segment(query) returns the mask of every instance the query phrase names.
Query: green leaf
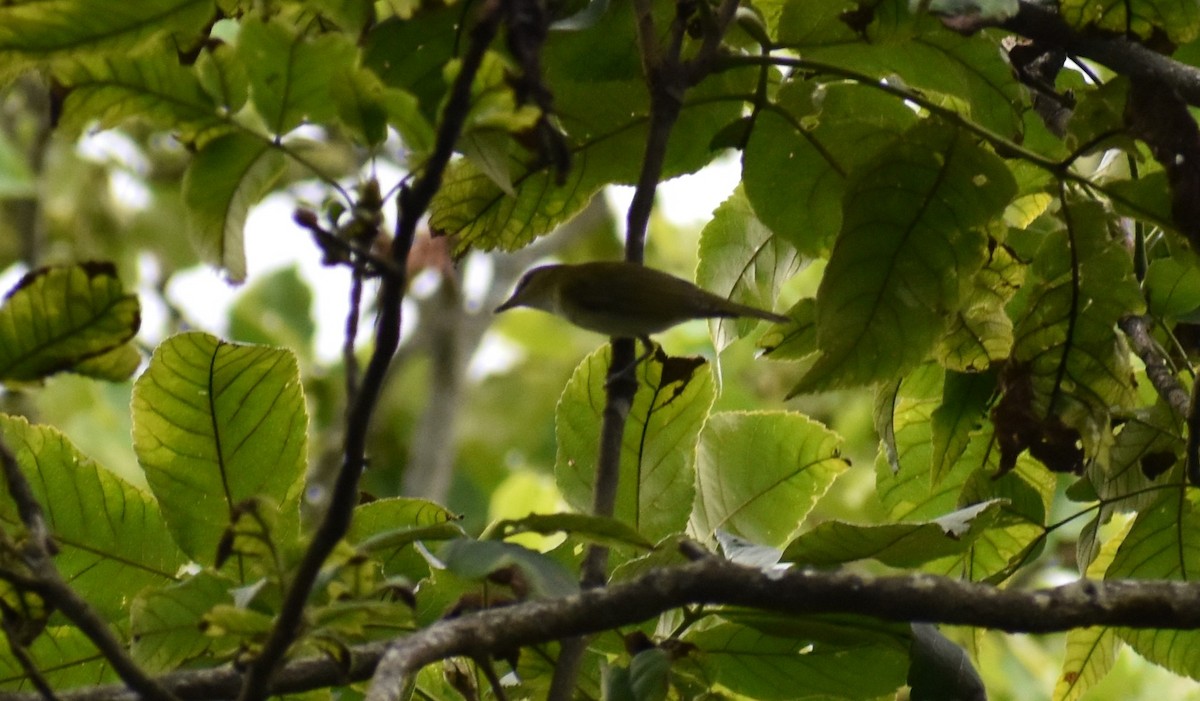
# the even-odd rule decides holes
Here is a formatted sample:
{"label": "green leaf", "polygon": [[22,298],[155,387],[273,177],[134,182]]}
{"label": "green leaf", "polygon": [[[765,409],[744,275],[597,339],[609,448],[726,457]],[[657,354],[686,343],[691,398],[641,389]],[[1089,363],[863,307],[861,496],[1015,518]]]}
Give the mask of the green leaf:
{"label": "green leaf", "polygon": [[876,463],[876,492],[891,519],[896,520],[924,521],[933,519],[958,508],[957,494],[973,468],[961,461],[935,485],[932,481],[932,414],[942,401],[944,371],[935,365],[928,364],[921,367],[895,386],[882,387],[877,401],[876,425],[884,439]]}
{"label": "green leaf", "polygon": [[959,310],[951,317],[947,330],[935,349],[935,357],[947,369],[965,373],[979,373],[1009,356],[1013,343],[1013,323],[1006,311],[1006,305],[1024,282],[1025,268],[1004,246],[996,246],[990,252],[988,261],[974,277],[972,286]]}
{"label": "green leaf", "polygon": [[927,12],[948,17],[967,17],[974,21],[984,22],[989,25],[998,24],[1016,15],[1019,10],[1019,0],[929,0],[925,6]]}
{"label": "green leaf", "polygon": [[[796,47],[816,47],[860,40],[860,36],[845,18],[847,14],[859,9],[859,5],[853,0],[808,0],[803,3],[780,1],[781,11],[775,12],[763,11],[778,43]],[[756,7],[763,3],[755,2]]]}
{"label": "green leaf", "polygon": [[1115,430],[1107,461],[1097,460],[1088,464],[1085,474],[1095,492],[1095,499],[1105,501],[1102,513],[1106,518],[1113,512],[1141,511],[1149,507],[1159,496],[1152,488],[1168,481],[1173,469],[1182,465],[1186,447],[1182,429],[1172,410],[1161,403],[1148,409],[1138,409]]}
{"label": "green leaf", "polygon": [[[104,374],[104,364],[82,366],[85,362],[116,350],[134,337],[140,327],[140,307],[136,295],[126,293],[117,277],[115,266],[107,263],[86,263],[73,266],[42,268],[27,274],[6,296],[0,310],[0,380],[11,382],[33,381],[61,371],[85,370],[109,379],[125,379]],[[116,372],[116,366],[106,366]]]}
{"label": "green leaf", "polygon": [[[644,151],[648,119],[644,85],[641,80],[593,82],[563,80],[554,84],[555,104],[572,157],[572,166],[561,184],[540,154],[511,153],[508,169],[516,196],[508,195],[487,173],[465,158],[449,166],[443,186],[430,205],[430,228],[437,233],[455,236],[456,255],[472,248],[511,250],[521,248],[578,212],[604,184],[635,182],[638,176],[638,160],[630,156]],[[673,129],[691,136],[687,139],[672,139],[664,160],[664,179],[697,170],[713,158],[708,148],[709,139],[740,114],[738,103],[727,98],[730,93],[745,89],[746,70],[725,72],[687,92],[689,99]]]}
{"label": "green leaf", "polygon": [[459,55],[461,34],[461,7],[434,5],[423,8],[421,21],[402,21],[391,19],[376,24],[367,35],[363,51],[362,65],[372,70],[386,85],[409,92],[418,99],[421,114],[430,122],[435,121],[446,89],[443,70],[444,66]]}
{"label": "green leaf", "polygon": [[1125,0],[1118,2],[1111,0],[1061,0],[1059,12],[1068,24],[1077,29],[1096,29],[1136,36],[1146,40],[1157,30],[1163,31],[1171,42],[1176,44],[1189,42],[1200,35],[1200,6],[1192,2],[1173,0]]}
{"label": "green leaf", "polygon": [[1073,629],[1066,633],[1066,649],[1063,662],[1063,672],[1059,677],[1052,696],[1053,701],[1076,701],[1108,674],[1116,662],[1120,642],[1114,630],[1107,628],[1090,627]]}
{"label": "green leaf", "polygon": [[947,371],[944,382],[942,403],[931,415],[933,448],[931,480],[935,485],[946,475],[966,450],[972,431],[978,428],[983,421],[985,412],[996,385],[994,374],[968,375]]}
{"label": "green leaf", "polygon": [[864,526],[829,520],[795,539],[784,549],[783,560],[806,566],[824,567],[864,559],[874,559],[892,567],[913,567],[938,558],[959,553],[967,549],[978,536],[995,522],[1000,512],[1000,502],[990,501],[973,505],[929,522]]}
{"label": "green leaf", "polygon": [[231,345],[203,333],[187,333],[167,339],[155,352],[148,368],[135,385],[132,403],[134,447],[152,490],[162,505],[172,535],[186,553],[198,562],[211,563],[219,540],[230,523],[236,506],[251,497],[262,497],[283,505],[294,499],[305,468],[307,415],[295,357],[289,352],[266,347]]}
{"label": "green leaf", "polygon": [[791,394],[868,384],[888,379],[913,368],[925,358],[945,327],[945,317],[961,308],[973,284],[973,277],[984,262],[985,237],[976,229],[999,214],[1015,193],[1015,184],[1003,161],[974,143],[967,134],[932,123],[915,128],[864,167],[846,190],[843,226],[817,294],[817,332],[822,354]]}
{"label": "green leaf", "polygon": [[212,0],[140,0],[135,3],[115,3],[107,5],[101,13],[90,0],[43,0],[39,2],[8,4],[0,7],[0,69],[50,59],[66,54],[75,55],[96,51],[133,52],[160,41],[173,34],[185,35],[182,43],[188,44],[215,15],[215,6]]}
{"label": "green leaf", "polygon": [[305,122],[320,123],[333,119],[335,112],[335,101],[330,99],[330,86],[335,80],[342,80],[353,64],[356,51],[347,36],[334,33],[324,34],[312,39],[297,35],[281,23],[250,20],[243,23],[238,37],[237,54],[245,66],[249,80],[251,102],[272,133],[280,137]]}
{"label": "green leaf", "polygon": [[792,319],[791,324],[771,326],[760,338],[758,344],[772,360],[801,360],[817,352],[816,303],[814,298],[805,298],[800,300],[787,311],[786,315]]}
{"label": "green leaf", "polygon": [[523,518],[503,520],[487,529],[493,538],[503,539],[517,534],[530,532],[546,535],[562,532],[578,537],[609,545],[626,545],[648,550],[654,548],[653,544],[627,525],[614,519],[576,513],[558,513],[554,514],[531,514]]}
{"label": "green leaf", "polygon": [[531,594],[540,598],[553,598],[572,595],[580,590],[575,578],[561,564],[545,555],[516,544],[490,540],[482,541],[466,539],[459,539],[446,543],[437,554],[448,570],[459,577],[480,580],[502,569],[514,568],[519,571]]}
{"label": "green leaf", "polygon": [[[702,231],[699,246],[700,261],[696,273],[696,283],[705,289],[734,301],[764,309],[772,309],[780,288],[801,268],[801,262],[791,245],[777,237],[759,221],[740,188],[714,212],[712,218]],[[732,342],[759,325],[755,320],[721,320],[715,322],[714,345],[718,353]]]}
{"label": "green leaf", "polygon": [[73,373],[93,378],[107,380],[114,382],[122,382],[129,379],[136,371],[142,361],[142,355],[136,346],[132,343],[127,343],[100,355],[89,358],[80,362],[71,369]]}
{"label": "green leaf", "polygon": [[911,89],[926,99],[952,110],[1005,138],[1020,140],[1023,132],[1022,113],[1028,103],[1025,87],[1012,79],[1011,67],[1005,59],[1007,53],[1001,45],[999,37],[981,33],[968,38],[947,29],[931,16],[910,14],[904,2],[896,2],[880,5],[871,16],[873,21],[855,41],[841,41],[805,50],[805,59],[853,71]]}
{"label": "green leaf", "polygon": [[415,581],[428,575],[428,566],[423,556],[416,552],[413,544],[419,541],[445,540],[462,537],[465,533],[458,523],[461,517],[433,502],[422,499],[396,497],[376,500],[359,506],[355,509],[353,522],[346,539],[362,550],[368,552],[381,563],[385,576],[404,576]]}
{"label": "green leaf", "polygon": [[[169,537],[159,506],[149,495],[125,482],[80,453],[67,438],[53,428],[31,425],[23,418],[0,415],[0,432],[6,445],[13,451],[40,504],[59,551],[54,563],[75,591],[84,597],[106,621],[121,621],[127,614],[128,601],[143,587],[170,583],[186,559]],[[6,498],[0,511],[0,517],[10,529],[20,523],[14,507]]]}
{"label": "green leaf", "polygon": [[[1114,629],[1103,627],[1074,628],[1066,634],[1066,650],[1060,675],[1052,696],[1053,701],[1076,701],[1108,674],[1114,665],[1121,643]],[[1125,528],[1119,535],[1106,542],[1092,562],[1086,567],[1086,577],[1102,578],[1129,529]]]}
{"label": "green leaf", "polygon": [[[637,367],[639,387],[629,412],[620,457],[620,478],[614,517],[653,541],[684,529],[694,495],[694,445],[715,396],[710,368],[697,358],[670,358],[656,354]],[[577,367],[562,394],[556,412],[556,436],[558,444],[555,468],[556,483],[568,504],[583,513],[591,510],[598,446],[597,437],[604,405],[604,387],[610,352],[608,345],[593,353]]]}
{"label": "green leaf", "polygon": [[[1012,302],[1017,318],[1012,359],[1026,373],[1032,390],[1027,410],[1034,416],[1058,416],[1065,425],[1078,432],[1086,456],[1096,455],[1108,439],[1110,407],[1131,407],[1134,401],[1129,352],[1122,337],[1112,330],[1120,316],[1141,311],[1143,303],[1129,254],[1120,243],[1108,239],[1106,218],[1100,208],[1091,204],[1070,203],[1068,229],[1047,234],[1030,269],[1031,278]],[[1021,399],[1012,389],[1005,396]]]}
{"label": "green leaf", "polygon": [[775,108],[758,114],[742,159],[745,193],[762,223],[804,254],[814,256],[827,254],[842,223],[842,199],[848,177],[907,131],[917,120],[916,114],[899,100],[868,87],[857,85],[823,85],[803,78],[786,81],[776,97]]}
{"label": "green leaf", "polygon": [[401,135],[407,148],[418,153],[424,153],[432,147],[434,137],[432,128],[420,112],[416,98],[404,91],[386,86],[371,70],[360,68],[348,72],[340,79],[334,81],[331,86],[331,95],[335,101],[338,116],[343,125],[362,143],[371,146],[378,146],[386,139],[388,123],[394,124]]}
{"label": "green leaf", "polygon": [[697,452],[697,496],[691,519],[691,529],[705,539],[711,539],[719,528],[761,545],[780,546],[791,538],[815,503],[849,465],[840,456],[841,438],[817,422],[801,414],[784,412],[760,413],[721,413],[710,416],[701,434]]}
{"label": "green leaf", "polygon": [[[1200,570],[1200,515],[1191,501],[1169,490],[1157,503],[1141,512],[1121,544],[1105,574],[1105,579],[1157,579],[1183,581],[1193,581]],[[1200,679],[1200,632],[1192,630],[1146,630],[1118,629],[1117,634],[1143,657],[1176,673]]]}
{"label": "green leaf", "polygon": [[201,252],[208,261],[222,269],[231,281],[238,282],[245,280],[246,266],[243,239],[245,222],[250,207],[267,193],[282,173],[284,166],[284,157],[265,140],[240,133],[233,133],[212,140],[194,157],[183,179],[182,189],[184,201],[188,207],[191,230]]}
{"label": "green leaf", "polygon": [[[118,677],[105,660],[97,655],[95,644],[77,627],[64,625],[48,627],[26,651],[32,659],[36,661],[47,682],[55,689],[64,689],[95,686],[119,681]],[[5,638],[0,637],[0,689],[16,691],[28,691],[31,685],[24,669],[20,667]]]}
{"label": "green leaf", "polygon": [[970,504],[988,501],[1001,501],[1001,513],[994,526],[983,531],[967,551],[930,562],[922,568],[931,573],[994,583],[1003,582],[1019,568],[1035,558],[1045,543],[1046,517],[1057,488],[1057,481],[1054,475],[1028,456],[1021,456],[1013,470],[1001,475],[999,468],[999,456],[991,436],[984,432],[973,439],[962,459],[963,463],[974,469],[963,486],[959,496],[960,503]]}
{"label": "green leaf", "polygon": [[199,145],[226,126],[217,113],[216,105],[193,72],[179,65],[175,58],[157,55],[145,57],[98,57],[59,62],[54,77],[68,90],[58,128],[70,135],[77,135],[95,119],[103,130],[135,118],[159,129],[175,131],[183,142]]}
{"label": "green leaf", "polygon": [[24,156],[13,143],[8,135],[0,133],[0,200],[32,198],[37,194],[36,179]]}
{"label": "green leaf", "polygon": [[652,648],[636,654],[630,662],[629,677],[631,696],[636,701],[659,701],[667,696],[671,662],[669,654],[661,648]]}
{"label": "green leaf", "polygon": [[134,599],[130,608],[132,645],[131,652],[135,660],[149,673],[157,674],[174,669],[185,663],[205,660],[212,664],[221,660],[223,655],[236,651],[238,641],[230,639],[218,645],[215,637],[202,632],[200,623],[204,615],[216,605],[231,602],[231,591],[238,586],[236,581],[210,571],[203,571],[182,582],[163,587],[144,590]]}
{"label": "green leaf", "polygon": [[228,44],[221,43],[204,49],[197,58],[195,66],[197,79],[204,90],[225,115],[230,116],[240,111],[247,101],[249,93],[249,77],[234,48]]}
{"label": "green leaf", "polygon": [[1157,317],[1177,318],[1194,312],[1200,309],[1200,270],[1193,259],[1179,260],[1173,257],[1152,260],[1147,268],[1144,283],[1148,312]]}
{"label": "green leaf", "polygon": [[907,649],[899,644],[880,644],[877,636],[869,636],[856,644],[852,634],[841,644],[810,640],[802,637],[776,637],[742,625],[722,623],[685,637],[703,652],[704,661],[720,684],[739,694],[766,700],[796,699],[796,690],[803,690],[806,695],[844,699],[875,699],[890,694],[905,682],[908,660]]}

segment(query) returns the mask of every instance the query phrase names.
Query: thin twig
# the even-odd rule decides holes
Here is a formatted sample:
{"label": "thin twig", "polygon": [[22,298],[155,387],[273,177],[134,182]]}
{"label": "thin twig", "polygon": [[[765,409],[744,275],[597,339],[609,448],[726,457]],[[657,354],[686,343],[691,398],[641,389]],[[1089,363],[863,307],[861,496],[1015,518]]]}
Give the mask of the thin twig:
{"label": "thin twig", "polygon": [[12,624],[6,616],[2,623],[10,654],[14,656],[25,675],[31,682],[45,701],[59,701],[54,690],[40,670],[19,637]]}
{"label": "thin twig", "polygon": [[[391,275],[383,278],[379,292],[375,347],[348,415],[342,463],[332,491],[329,506],[319,525],[290,585],[272,630],[261,652],[248,669],[239,701],[261,701],[269,693],[271,678],[290,646],[301,632],[300,626],[309,595],[323,564],[349,528],[353,511],[358,499],[358,485],[365,462],[366,442],[372,416],[400,337],[402,300],[407,286],[407,275]],[[398,212],[395,236],[391,248],[391,258],[398,270],[404,270],[418,224],[439,188],[470,108],[471,87],[487,49],[498,31],[499,15],[496,2],[491,0],[484,5],[480,18],[471,32],[471,40],[446,102],[433,151],[422,174],[411,186],[402,187],[397,196]]]}

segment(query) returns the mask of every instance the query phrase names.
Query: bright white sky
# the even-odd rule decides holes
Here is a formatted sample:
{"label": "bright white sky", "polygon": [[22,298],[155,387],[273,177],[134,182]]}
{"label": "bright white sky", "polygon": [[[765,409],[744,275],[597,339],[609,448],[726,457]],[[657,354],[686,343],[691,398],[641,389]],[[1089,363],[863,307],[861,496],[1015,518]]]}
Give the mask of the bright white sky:
{"label": "bright white sky", "polygon": [[[291,192],[273,194],[251,210],[246,225],[246,248],[249,284],[267,272],[295,264],[316,292],[314,313],[318,324],[317,353],[321,359],[332,359],[339,354],[345,314],[348,306],[349,277],[345,269],[324,267],[308,234],[291,221],[296,199]],[[736,157],[726,157],[696,174],[677,178],[660,185],[658,206],[665,217],[679,225],[697,225],[707,220],[713,209],[729,196],[739,180],[739,165]],[[178,273],[167,291],[170,298],[198,328],[220,334],[226,332],[228,310],[242,289],[228,285],[211,267],[203,266]],[[134,145],[117,132],[104,132],[85,138],[78,147],[85,156],[97,161],[117,163],[124,171],[117,169],[111,183],[116,196],[133,208],[145,205],[147,194],[136,178],[148,168]],[[154,305],[155,295],[143,293],[143,338],[151,343],[160,342],[166,311]],[[606,194],[615,211],[624,213],[632,197],[632,187],[609,187]],[[0,294],[11,288],[26,270],[16,265],[0,273]],[[401,175],[396,170],[376,170],[385,191]],[[158,275],[152,261],[147,261],[141,276],[150,285]],[[318,202],[322,191],[301,187],[294,189]]]}

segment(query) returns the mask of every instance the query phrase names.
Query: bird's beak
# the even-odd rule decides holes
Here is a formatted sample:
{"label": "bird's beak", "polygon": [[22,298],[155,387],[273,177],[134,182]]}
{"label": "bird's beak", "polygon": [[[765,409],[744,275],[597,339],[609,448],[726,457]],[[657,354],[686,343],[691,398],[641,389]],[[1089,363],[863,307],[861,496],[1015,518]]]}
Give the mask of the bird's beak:
{"label": "bird's beak", "polygon": [[514,295],[494,309],[494,314],[498,314],[519,305]]}

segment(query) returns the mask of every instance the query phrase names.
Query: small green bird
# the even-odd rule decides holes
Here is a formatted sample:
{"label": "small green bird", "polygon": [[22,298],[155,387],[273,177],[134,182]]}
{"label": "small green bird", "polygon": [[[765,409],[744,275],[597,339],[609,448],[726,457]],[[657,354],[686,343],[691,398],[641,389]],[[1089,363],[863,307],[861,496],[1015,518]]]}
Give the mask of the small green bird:
{"label": "small green bird", "polygon": [[537,267],[526,272],[509,299],[495,309],[497,313],[516,307],[527,307],[542,310],[559,316],[579,327],[614,337],[631,337],[640,339],[650,348],[649,336],[683,322],[695,319],[749,317],[780,323],[789,322],[789,317],[734,302],[706,291],[687,281],[645,266],[626,262],[591,262],[573,265],[562,264]]}

